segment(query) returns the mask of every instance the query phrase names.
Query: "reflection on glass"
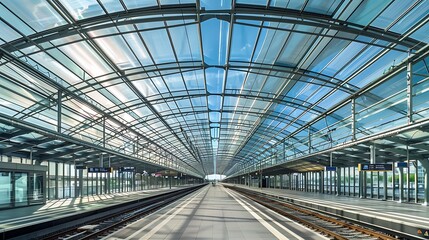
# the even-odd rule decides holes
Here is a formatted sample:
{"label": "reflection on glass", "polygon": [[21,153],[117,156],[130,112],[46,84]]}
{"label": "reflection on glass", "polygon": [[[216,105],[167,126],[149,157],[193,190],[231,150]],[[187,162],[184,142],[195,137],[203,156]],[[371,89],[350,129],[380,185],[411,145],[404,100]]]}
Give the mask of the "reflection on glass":
{"label": "reflection on glass", "polygon": [[28,174],[26,173],[20,173],[16,172],[14,175],[15,185],[15,206],[23,206],[28,205],[27,198],[27,180]]}
{"label": "reflection on glass", "polygon": [[11,195],[12,187],[11,180],[11,176],[10,172],[0,172],[0,208],[5,207],[9,207],[11,204]]}
{"label": "reflection on glass", "polygon": [[41,173],[32,173],[34,174],[30,174],[30,178],[29,181],[30,187],[29,196],[30,204],[36,204],[40,203],[44,201],[44,196],[43,198],[44,193],[43,176],[43,174]]}

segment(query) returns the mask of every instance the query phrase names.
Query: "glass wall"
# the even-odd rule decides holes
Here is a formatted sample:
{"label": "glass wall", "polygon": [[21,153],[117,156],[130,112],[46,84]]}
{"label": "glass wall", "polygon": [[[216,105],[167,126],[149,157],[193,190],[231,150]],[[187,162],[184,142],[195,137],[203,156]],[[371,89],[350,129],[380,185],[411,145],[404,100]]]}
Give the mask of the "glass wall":
{"label": "glass wall", "polygon": [[0,208],[7,208],[12,206],[12,202],[11,201],[12,197],[11,196],[13,192],[12,191],[12,181],[11,172],[4,171],[0,171]]}
{"label": "glass wall", "polygon": [[0,209],[4,208],[8,208],[25,206],[37,204],[43,204],[45,201],[45,188],[44,183],[45,173],[36,171],[16,170],[3,169],[0,173]]}

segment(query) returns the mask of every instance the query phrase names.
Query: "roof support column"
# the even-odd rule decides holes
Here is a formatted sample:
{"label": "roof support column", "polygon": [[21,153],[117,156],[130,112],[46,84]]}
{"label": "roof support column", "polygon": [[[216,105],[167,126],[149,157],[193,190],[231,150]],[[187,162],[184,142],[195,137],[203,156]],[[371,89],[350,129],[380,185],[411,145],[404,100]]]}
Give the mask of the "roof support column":
{"label": "roof support column", "polygon": [[352,141],[356,140],[356,115],[355,102],[355,98],[352,98],[351,101],[351,129]]}
{"label": "roof support column", "polygon": [[414,195],[415,203],[418,203],[419,190],[418,183],[419,175],[418,171],[419,161],[417,160],[413,162],[413,164],[415,167],[415,180],[414,184],[415,188]]}
{"label": "roof support column", "polygon": [[57,103],[57,132],[60,133],[61,133],[62,125],[62,91],[60,90],[58,90]]}
{"label": "roof support column", "polygon": [[429,160],[427,159],[425,159],[420,161],[425,170],[424,173],[425,178],[424,179],[424,203],[421,205],[428,206],[429,206]]}
{"label": "roof support column", "polygon": [[[376,162],[376,149],[375,145],[370,145],[370,162],[371,164],[375,164]],[[371,172],[370,175],[370,198],[373,198],[373,184],[374,186],[373,177],[373,172]],[[365,185],[366,183],[366,175],[365,177]],[[366,195],[366,192],[365,193]]]}
{"label": "roof support column", "polygon": [[[403,168],[401,167],[398,168],[399,172],[399,199],[398,201],[399,203],[404,202],[404,183],[403,172]],[[408,146],[407,148],[407,163],[408,161],[409,156],[408,151]],[[394,170],[394,165],[393,168]]]}
{"label": "roof support column", "polygon": [[408,55],[409,55],[408,61],[407,64],[407,114],[408,124],[414,123],[413,122],[413,105],[412,98],[413,100],[412,93],[412,61],[410,59],[411,52],[409,51]]}
{"label": "roof support column", "polygon": [[[406,179],[407,181],[407,193],[406,198],[407,202],[410,202],[410,196],[411,198],[410,190],[411,186],[410,185],[410,158],[409,151],[409,147],[407,144],[406,148],[407,162],[407,169],[406,167],[407,175]],[[417,189],[417,185],[416,184],[415,189]]]}
{"label": "roof support column", "polygon": [[387,201],[388,190],[387,187],[387,173],[385,170],[383,173],[383,201]]}
{"label": "roof support column", "polygon": [[311,146],[312,148],[311,139],[311,129],[309,124],[308,129],[308,151],[309,155],[311,152]]}
{"label": "roof support column", "polygon": [[339,167],[336,168],[337,178],[337,191],[336,195],[338,196],[342,194],[341,191],[341,179],[342,177],[341,172],[341,168]]}

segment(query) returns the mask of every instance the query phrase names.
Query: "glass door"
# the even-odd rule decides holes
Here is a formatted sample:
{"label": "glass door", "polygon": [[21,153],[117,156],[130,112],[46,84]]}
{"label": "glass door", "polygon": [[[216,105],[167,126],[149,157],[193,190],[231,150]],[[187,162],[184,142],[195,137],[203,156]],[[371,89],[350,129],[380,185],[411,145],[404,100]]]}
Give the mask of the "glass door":
{"label": "glass door", "polygon": [[12,207],[12,202],[11,198],[12,194],[12,185],[11,172],[5,171],[0,171],[0,208],[7,208]]}
{"label": "glass door", "polygon": [[16,172],[14,173],[15,193],[14,199],[15,207],[22,206],[27,206],[28,204],[28,186],[28,173]]}
{"label": "glass door", "polygon": [[45,189],[43,185],[43,180],[44,178],[43,173],[30,173],[29,182],[29,201],[30,205],[35,204],[40,204],[45,202],[44,191]]}

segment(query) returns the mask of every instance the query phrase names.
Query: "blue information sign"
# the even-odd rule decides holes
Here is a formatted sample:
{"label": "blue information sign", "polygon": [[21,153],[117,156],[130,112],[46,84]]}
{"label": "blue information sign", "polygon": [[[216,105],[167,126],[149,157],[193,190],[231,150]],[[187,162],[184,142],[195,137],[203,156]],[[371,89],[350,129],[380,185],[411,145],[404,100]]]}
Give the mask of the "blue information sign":
{"label": "blue information sign", "polygon": [[406,162],[397,162],[397,167],[400,168],[408,168],[408,163]]}
{"label": "blue information sign", "polygon": [[134,172],[135,171],[135,167],[120,167],[119,170],[119,172]]}
{"label": "blue information sign", "polygon": [[110,167],[92,167],[88,168],[88,170],[89,174],[90,172],[93,173],[110,173],[112,172],[112,168]]}
{"label": "blue information sign", "polygon": [[359,164],[358,166],[358,170],[361,171],[392,171],[393,169],[393,168],[392,164]]}
{"label": "blue information sign", "polygon": [[325,166],[325,171],[335,171],[338,169],[336,167],[332,166]]}

